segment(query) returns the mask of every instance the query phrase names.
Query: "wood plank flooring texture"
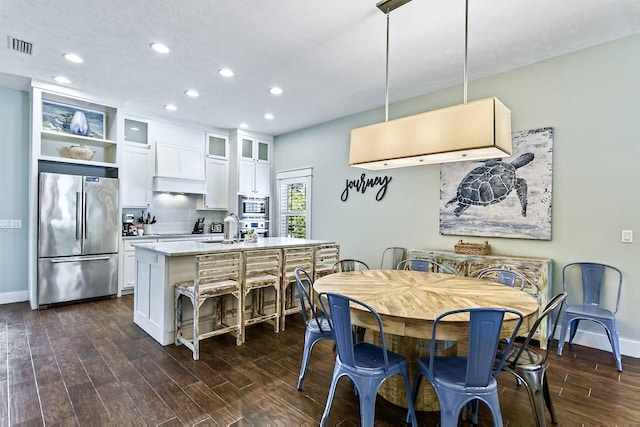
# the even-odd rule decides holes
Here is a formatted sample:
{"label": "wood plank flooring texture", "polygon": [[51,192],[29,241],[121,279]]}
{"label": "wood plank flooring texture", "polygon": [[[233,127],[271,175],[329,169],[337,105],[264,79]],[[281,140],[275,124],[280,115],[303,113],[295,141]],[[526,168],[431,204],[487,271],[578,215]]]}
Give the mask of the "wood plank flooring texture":
{"label": "wood plank flooring texture", "polygon": [[[2,360],[0,371],[0,425],[121,426],[137,425],[260,426],[317,425],[323,412],[335,357],[332,344],[325,341],[316,345],[302,392],[295,390],[303,347],[304,326],[299,315],[289,316],[286,332],[275,334],[270,325],[262,324],[248,328],[245,345],[237,347],[233,336],[218,336],[202,342],[200,361],[192,361],[190,351],[183,346],[160,346],[132,322],[132,295],[121,298],[32,311],[26,303],[0,305],[0,348]],[[640,359],[623,357],[624,372],[618,373],[610,353],[577,346],[566,348],[563,358],[551,354],[549,364],[549,382],[560,426],[599,425],[640,425]],[[513,377],[503,373],[499,377],[501,407],[505,426],[533,426],[531,411],[525,388],[517,386]],[[339,384],[329,421],[329,425],[356,426],[360,424],[358,402],[349,379],[342,379]],[[378,398],[375,426],[403,426],[404,410]],[[419,425],[435,426],[439,424],[439,413],[419,412]],[[487,409],[480,407],[480,425],[493,425]],[[459,425],[472,425],[461,420]]]}

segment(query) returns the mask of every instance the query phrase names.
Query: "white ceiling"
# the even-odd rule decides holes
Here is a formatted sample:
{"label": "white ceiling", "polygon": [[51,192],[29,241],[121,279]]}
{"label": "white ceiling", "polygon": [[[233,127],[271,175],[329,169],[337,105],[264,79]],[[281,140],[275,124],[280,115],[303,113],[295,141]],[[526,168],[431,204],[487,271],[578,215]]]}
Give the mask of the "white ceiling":
{"label": "white ceiling", "polygon": [[[75,89],[119,100],[131,111],[155,117],[165,117],[223,128],[237,128],[240,122],[248,123],[250,130],[276,135],[384,105],[386,18],[371,0],[0,0],[0,36],[13,36],[34,43],[33,57],[8,50],[8,42],[0,50],[0,73],[51,82],[54,75],[67,75]],[[471,0],[469,8],[469,81],[640,32],[640,0]],[[390,13],[390,103],[462,83],[464,51],[464,0],[415,0]],[[154,41],[164,42],[172,51],[167,55],[157,54],[148,47]],[[68,63],[61,54],[74,51],[85,59],[83,64]],[[25,80],[4,75],[0,82],[6,86],[24,84]],[[225,65],[236,72],[232,79],[221,78],[216,71]],[[283,87],[284,94],[276,97],[266,92],[273,84]],[[191,88],[200,91],[200,98],[188,99],[183,92]],[[170,113],[162,107],[171,102],[179,109]],[[262,117],[267,111],[276,116],[271,122]]]}

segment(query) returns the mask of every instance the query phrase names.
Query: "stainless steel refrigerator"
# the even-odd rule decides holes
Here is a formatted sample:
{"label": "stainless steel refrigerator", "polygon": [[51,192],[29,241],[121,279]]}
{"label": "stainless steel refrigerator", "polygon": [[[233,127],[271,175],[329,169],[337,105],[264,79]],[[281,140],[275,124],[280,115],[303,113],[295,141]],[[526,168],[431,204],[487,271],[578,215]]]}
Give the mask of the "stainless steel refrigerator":
{"label": "stainless steel refrigerator", "polygon": [[112,295],[117,294],[118,272],[118,244],[120,231],[119,216],[119,180],[114,178],[43,173],[39,174],[39,219],[38,242],[38,306],[45,306],[51,304]]}

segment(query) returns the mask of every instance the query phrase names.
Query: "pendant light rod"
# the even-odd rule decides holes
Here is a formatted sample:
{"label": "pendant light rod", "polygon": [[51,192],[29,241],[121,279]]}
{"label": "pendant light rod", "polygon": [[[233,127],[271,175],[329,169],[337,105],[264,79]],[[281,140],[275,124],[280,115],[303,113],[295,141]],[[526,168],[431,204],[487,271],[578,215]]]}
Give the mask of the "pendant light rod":
{"label": "pendant light rod", "polygon": [[389,99],[389,39],[390,17],[390,12],[411,1],[412,0],[382,0],[375,5],[386,15],[386,59],[385,82],[385,122],[388,121]]}
{"label": "pendant light rod", "polygon": [[465,0],[465,36],[464,59],[464,77],[463,90],[464,94],[463,99],[463,103],[467,105],[467,96],[468,74],[468,0]]}
{"label": "pendant light rod", "polygon": [[388,10],[386,13],[386,61],[385,84],[385,122],[388,121],[389,99],[389,29],[390,21],[389,19],[390,15]]}

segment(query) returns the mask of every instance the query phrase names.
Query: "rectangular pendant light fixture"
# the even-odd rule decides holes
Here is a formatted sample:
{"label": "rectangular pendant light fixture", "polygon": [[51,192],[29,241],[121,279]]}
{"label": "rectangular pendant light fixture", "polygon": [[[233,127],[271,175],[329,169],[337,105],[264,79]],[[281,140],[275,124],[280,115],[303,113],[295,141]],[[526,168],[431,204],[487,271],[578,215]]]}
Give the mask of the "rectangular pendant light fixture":
{"label": "rectangular pendant light fixture", "polygon": [[423,113],[353,129],[351,135],[349,165],[372,170],[462,161],[509,157],[512,151],[511,136],[511,112],[497,98],[491,97]]}
{"label": "rectangular pendant light fixture", "polygon": [[351,134],[349,166],[375,170],[461,161],[467,161],[509,157],[512,151],[511,130],[511,112],[495,97],[487,98],[467,103],[467,42],[468,0],[465,0],[465,44],[464,67],[464,103],[457,105],[388,121],[389,53],[389,16],[391,11],[409,2],[411,0],[383,0],[376,5],[387,17],[387,40],[385,104],[385,121],[360,128],[352,129]]}

